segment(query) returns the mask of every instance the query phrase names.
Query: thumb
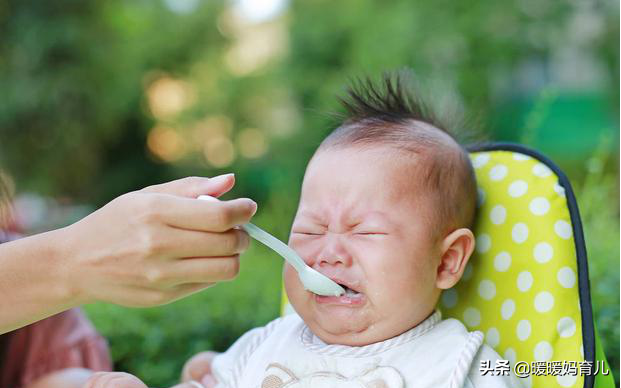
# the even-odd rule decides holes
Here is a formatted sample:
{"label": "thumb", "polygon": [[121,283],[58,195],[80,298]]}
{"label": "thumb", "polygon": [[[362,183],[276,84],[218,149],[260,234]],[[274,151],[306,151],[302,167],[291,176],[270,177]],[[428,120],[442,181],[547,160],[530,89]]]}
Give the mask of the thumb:
{"label": "thumb", "polygon": [[193,198],[206,194],[214,197],[218,197],[227,192],[235,185],[235,178],[234,174],[230,173],[211,178],[201,177],[188,177],[161,184],[149,186],[139,191],[146,193],[157,193],[168,194],[186,197]]}

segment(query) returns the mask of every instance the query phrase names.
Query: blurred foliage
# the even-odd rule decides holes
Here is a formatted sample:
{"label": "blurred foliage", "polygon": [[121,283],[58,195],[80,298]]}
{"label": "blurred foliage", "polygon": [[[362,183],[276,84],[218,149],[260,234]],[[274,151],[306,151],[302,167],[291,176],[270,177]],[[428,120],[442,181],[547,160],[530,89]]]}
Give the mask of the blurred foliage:
{"label": "blurred foliage", "polygon": [[[213,175],[234,170],[238,183],[229,197],[250,196],[259,202],[258,223],[285,240],[294,213],[305,164],[322,138],[337,124],[332,113],[339,110],[336,98],[349,78],[401,67],[413,67],[440,111],[450,116],[465,117],[463,125],[486,139],[520,141],[549,155],[567,172],[577,189],[589,252],[595,319],[617,380],[619,360],[619,218],[618,198],[619,4],[611,0],[557,2],[549,0],[386,2],[367,0],[302,0],[289,3],[283,13],[256,19],[241,5],[255,3],[264,11],[272,1],[234,2],[190,0],[89,2],[69,0],[51,2],[0,0],[0,164],[13,175],[18,193],[29,191],[97,206],[126,191],[185,175]],[[253,247],[244,257],[240,279],[162,308],[131,310],[105,305],[89,306],[87,310],[99,329],[109,338],[117,368],[137,374],[154,386],[164,386],[175,381],[185,358],[202,349],[224,350],[236,337],[253,326],[264,324],[278,314],[281,261],[262,247]]]}
{"label": "blurred foliage", "polygon": [[619,307],[620,303],[619,294],[619,275],[618,266],[620,229],[619,224],[619,211],[618,202],[609,200],[613,198],[619,198],[619,187],[618,176],[606,173],[606,166],[612,162],[618,165],[608,150],[607,143],[611,140],[603,136],[600,140],[601,145],[587,161],[586,166],[587,174],[581,187],[576,188],[576,195],[579,203],[589,261],[589,276],[591,280],[591,292],[594,320],[601,337],[605,351],[618,387],[619,385],[619,332],[620,326]]}

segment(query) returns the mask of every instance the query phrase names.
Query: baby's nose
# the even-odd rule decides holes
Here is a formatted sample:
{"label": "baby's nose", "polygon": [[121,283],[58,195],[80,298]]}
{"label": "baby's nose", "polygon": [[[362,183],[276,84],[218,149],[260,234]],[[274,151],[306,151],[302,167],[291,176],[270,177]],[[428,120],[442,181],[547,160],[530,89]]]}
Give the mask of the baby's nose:
{"label": "baby's nose", "polygon": [[325,266],[351,266],[353,261],[352,257],[349,253],[337,238],[332,238],[334,239],[330,239],[319,253],[316,262],[320,267]]}
{"label": "baby's nose", "polygon": [[352,261],[350,256],[345,254],[339,255],[332,254],[330,255],[324,255],[320,256],[318,262],[320,267],[328,265],[335,266],[340,266],[338,265],[347,266],[351,266]]}

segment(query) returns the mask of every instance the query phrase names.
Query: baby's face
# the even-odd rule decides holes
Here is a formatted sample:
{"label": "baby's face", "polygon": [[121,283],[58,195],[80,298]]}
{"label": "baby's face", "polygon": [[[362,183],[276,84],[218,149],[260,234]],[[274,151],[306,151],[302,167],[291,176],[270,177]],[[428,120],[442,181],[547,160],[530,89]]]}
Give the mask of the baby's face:
{"label": "baby's face", "polygon": [[425,194],[426,187],[414,179],[413,169],[420,168],[416,159],[405,157],[391,148],[379,146],[370,149],[352,148],[324,150],[315,155],[306,171],[298,210],[292,228],[289,245],[298,252],[307,264],[348,289],[348,294],[338,297],[319,296],[305,290],[293,268],[288,264],[284,271],[285,285],[288,296],[294,308],[315,334],[325,342],[349,345],[363,345],[380,341],[399,335],[418,324],[432,312],[440,292],[436,285],[436,272],[440,257],[439,248],[430,235],[429,222],[431,201]]}

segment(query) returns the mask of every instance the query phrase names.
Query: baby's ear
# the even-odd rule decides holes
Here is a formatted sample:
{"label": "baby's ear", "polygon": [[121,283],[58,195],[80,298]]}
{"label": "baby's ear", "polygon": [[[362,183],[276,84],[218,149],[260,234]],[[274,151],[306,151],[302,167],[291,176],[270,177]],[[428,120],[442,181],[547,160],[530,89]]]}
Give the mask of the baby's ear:
{"label": "baby's ear", "polygon": [[453,287],[460,279],[464,271],[470,257],[474,249],[475,241],[473,234],[468,228],[460,228],[447,235],[441,243],[441,258],[437,269],[436,286],[441,289],[447,289]]}

